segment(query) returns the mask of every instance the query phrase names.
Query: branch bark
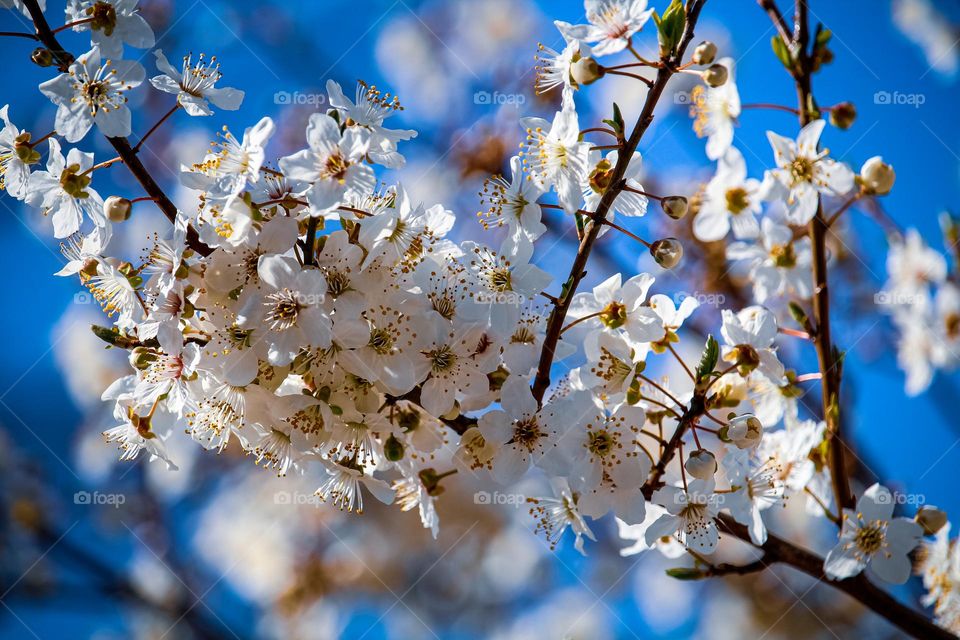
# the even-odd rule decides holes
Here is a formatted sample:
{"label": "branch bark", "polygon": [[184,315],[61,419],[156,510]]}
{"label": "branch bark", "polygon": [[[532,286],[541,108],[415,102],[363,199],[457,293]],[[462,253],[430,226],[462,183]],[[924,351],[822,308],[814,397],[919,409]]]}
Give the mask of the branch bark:
{"label": "branch bark", "polygon": [[688,14],[684,33],[673,56],[660,67],[648,93],[634,129],[618,154],[618,161],[614,169],[609,188],[605,191],[580,244],[569,274],[566,288],[550,315],[536,375],[532,387],[534,396],[540,404],[550,383],[550,372],[554,360],[556,347],[573,297],[580,283],[586,274],[585,270],[592,250],[608,213],[616,199],[625,187],[624,177],[628,164],[654,117],[653,112],[669,81],[675,73],[692,38],[701,9],[706,0],[694,0],[688,3]]}
{"label": "branch bark", "polygon": [[[176,221],[178,209],[160,187],[140,160],[136,152],[125,137],[106,137],[121,159],[144,189],[154,200],[161,211],[171,223]],[[30,13],[38,39],[49,49],[61,66],[67,67],[74,58],[61,46],[38,4],[37,0],[24,0],[24,4]],[[189,247],[201,255],[206,256],[212,253],[213,249],[202,242],[196,230],[191,226],[188,230],[186,242]]]}
{"label": "branch bark", "polygon": [[[822,410],[830,436],[829,459],[835,499],[840,507],[853,508],[855,504],[848,477],[845,458],[845,449],[839,412],[839,398],[841,382],[841,367],[832,341],[826,241],[828,226],[824,213],[821,199],[818,203],[817,213],[807,226],[811,241],[813,288],[812,309],[816,332],[814,340],[821,377]],[[794,26],[797,64],[792,72],[797,91],[800,125],[804,126],[813,120],[815,114],[811,111],[815,105],[812,88],[813,62],[809,50],[809,11],[807,0],[797,0]]]}
{"label": "branch bark", "polygon": [[[769,533],[765,544],[755,546],[764,552],[763,560],[768,564],[781,563],[792,567],[847,594],[903,631],[916,638],[931,639],[955,640],[956,636],[937,626],[921,612],[903,604],[869,581],[864,574],[838,581],[828,580],[823,572],[823,559],[818,555]],[[749,543],[750,537],[746,527],[736,522],[728,514],[721,514],[718,520],[720,529]]]}

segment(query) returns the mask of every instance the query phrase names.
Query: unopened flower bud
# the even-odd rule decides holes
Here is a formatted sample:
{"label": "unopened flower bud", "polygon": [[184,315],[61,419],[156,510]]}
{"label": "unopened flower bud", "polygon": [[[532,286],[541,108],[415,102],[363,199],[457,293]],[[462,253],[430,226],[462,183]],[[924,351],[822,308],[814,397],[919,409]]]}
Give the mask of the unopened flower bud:
{"label": "unopened flower bud", "polygon": [[583,57],[572,63],[570,69],[570,73],[573,80],[579,85],[588,85],[594,82],[604,75],[604,70],[592,57]]}
{"label": "unopened flower bud", "polygon": [[857,114],[856,108],[854,104],[850,102],[844,102],[836,105],[831,109],[829,118],[831,125],[843,130],[849,129],[855,121]]}
{"label": "unopened flower bud", "polygon": [[443,419],[450,420],[455,420],[460,414],[460,408],[458,403],[454,403],[454,406],[445,414],[441,416]]}
{"label": "unopened flower bud", "polygon": [[132,367],[140,371],[145,370],[158,359],[158,354],[152,349],[140,346],[131,350],[129,357],[129,361]]}
{"label": "unopened flower bud", "polygon": [[702,76],[705,83],[711,87],[719,87],[723,85],[727,82],[729,75],[728,69],[724,66],[719,64],[714,64],[704,71]]}
{"label": "unopened flower bud", "polygon": [[675,220],[681,219],[687,214],[689,207],[687,198],[680,196],[668,196],[661,199],[661,206],[664,212],[670,217]]}
{"label": "unopened flower bud", "polygon": [[394,462],[401,460],[404,456],[404,446],[402,442],[393,435],[392,435],[384,442],[384,454],[387,460]]}
{"label": "unopened flower bud", "polygon": [[763,425],[753,414],[743,414],[732,419],[727,427],[724,428],[722,436],[727,440],[731,442],[741,449],[748,449],[756,447],[759,444],[763,434]]}
{"label": "unopened flower bud", "polygon": [[712,478],[717,471],[718,467],[715,457],[710,451],[703,449],[699,449],[690,453],[687,460],[684,465],[685,470],[692,476],[697,479],[706,480]]}
{"label": "unopened flower bud", "polygon": [[683,255],[683,248],[679,240],[675,238],[666,238],[655,241],[650,247],[650,252],[657,264],[666,269],[671,269],[679,263]]}
{"label": "unopened flower bud", "polygon": [[916,521],[923,529],[925,535],[935,535],[947,522],[947,514],[943,511],[932,506],[923,506],[916,515]]}
{"label": "unopened flower bud", "polygon": [[717,53],[717,47],[713,42],[707,41],[703,41],[696,47],[692,56],[693,63],[697,65],[707,65],[712,63],[716,57]]}
{"label": "unopened flower bud", "polygon": [[117,196],[110,196],[104,202],[104,212],[106,216],[111,222],[116,223],[122,222],[130,218],[132,204],[129,199]]}
{"label": "unopened flower bud", "polygon": [[85,276],[92,277],[97,275],[99,263],[97,259],[93,258],[89,258],[84,262],[83,266],[79,272]]}
{"label": "unopened flower bud", "polygon": [[874,156],[866,161],[862,167],[860,173],[860,179],[862,184],[868,193],[875,195],[887,195],[891,190],[895,181],[895,170],[888,164],[884,163],[880,156]]}
{"label": "unopened flower bud", "polygon": [[52,66],[54,59],[52,52],[48,49],[44,47],[38,47],[31,53],[31,60],[39,66],[44,67]]}

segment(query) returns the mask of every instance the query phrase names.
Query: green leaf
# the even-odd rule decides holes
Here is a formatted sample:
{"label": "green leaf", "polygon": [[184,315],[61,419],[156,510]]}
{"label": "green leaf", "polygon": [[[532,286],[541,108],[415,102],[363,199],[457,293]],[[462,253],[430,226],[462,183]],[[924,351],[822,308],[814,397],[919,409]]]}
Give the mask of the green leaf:
{"label": "green leaf", "polygon": [[808,316],[799,303],[791,300],[788,304],[789,311],[794,320],[804,329],[808,329],[810,325]]}
{"label": "green leaf", "polygon": [[822,24],[819,24],[817,28],[814,44],[814,49],[815,51],[826,46],[832,38],[832,31],[824,28]]}
{"label": "green leaf", "polygon": [[610,126],[612,130],[616,133],[618,137],[623,137],[625,130],[625,124],[621,113],[619,107],[616,103],[613,103],[613,119],[605,119],[601,121]]}
{"label": "green leaf", "polygon": [[712,335],[708,335],[706,343],[700,361],[696,369],[696,376],[698,381],[705,379],[712,373],[719,359],[719,344]]}
{"label": "green leaf", "polygon": [[659,32],[660,50],[661,57],[668,57],[674,52],[683,34],[686,24],[686,12],[684,7],[680,0],[673,0],[659,19],[655,18]]}
{"label": "green leaf", "polygon": [[772,48],[776,56],[787,69],[791,69],[794,64],[792,53],[787,45],[779,35],[777,35],[772,37],[771,42]]}
{"label": "green leaf", "polygon": [[706,576],[701,570],[694,568],[676,567],[678,568],[671,568],[666,570],[666,574],[670,577],[680,580],[697,580],[705,578]]}
{"label": "green leaf", "polygon": [[132,349],[140,344],[138,340],[123,335],[115,328],[109,328],[97,325],[91,325],[92,332],[101,340],[112,346],[124,349]]}

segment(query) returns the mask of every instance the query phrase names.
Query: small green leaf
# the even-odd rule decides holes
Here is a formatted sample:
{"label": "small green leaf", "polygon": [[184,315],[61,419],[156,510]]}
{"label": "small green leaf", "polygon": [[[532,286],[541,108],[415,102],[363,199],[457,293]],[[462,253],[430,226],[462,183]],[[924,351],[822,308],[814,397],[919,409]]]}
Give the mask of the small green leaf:
{"label": "small green leaf", "polygon": [[792,54],[788,46],[778,34],[771,39],[772,48],[776,56],[781,62],[785,68],[790,69],[793,67],[794,63]]}
{"label": "small green leaf", "polygon": [[666,570],[666,574],[670,577],[680,580],[697,580],[705,578],[706,576],[701,570],[694,568],[676,567],[678,568],[671,568]]}
{"label": "small green leaf", "polygon": [[810,325],[808,316],[800,304],[794,301],[790,301],[788,304],[789,311],[794,320],[804,329],[808,329],[809,325]]}
{"label": "small green leaf", "polygon": [[706,343],[700,361],[696,369],[696,376],[698,381],[705,379],[712,373],[719,359],[719,344],[712,335],[708,335]]}
{"label": "small green leaf", "polygon": [[613,117],[610,119],[604,119],[602,122],[610,126],[612,130],[616,133],[619,138],[623,138],[625,131],[625,123],[621,113],[619,107],[616,103],[613,103]]}
{"label": "small green leaf", "polygon": [[680,0],[673,0],[658,20],[654,19],[657,23],[659,35],[661,57],[668,57],[674,52],[683,34],[686,24],[686,12],[684,7]]}
{"label": "small green leaf", "polygon": [[132,349],[140,344],[138,340],[123,335],[115,328],[109,328],[97,325],[91,325],[92,332],[101,340],[112,346],[124,349]]}
{"label": "small green leaf", "polygon": [[819,24],[817,30],[815,38],[814,47],[815,51],[824,47],[827,45],[832,37],[832,31],[824,28],[822,24]]}

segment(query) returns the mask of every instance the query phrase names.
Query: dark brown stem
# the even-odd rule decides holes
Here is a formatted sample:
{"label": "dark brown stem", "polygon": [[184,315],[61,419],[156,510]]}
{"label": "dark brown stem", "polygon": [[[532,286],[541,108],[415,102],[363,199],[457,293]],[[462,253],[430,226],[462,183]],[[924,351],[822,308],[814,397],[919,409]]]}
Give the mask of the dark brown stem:
{"label": "dark brown stem", "polygon": [[750,104],[745,104],[741,105],[741,109],[765,109],[785,111],[794,115],[799,115],[799,111],[794,108],[776,104],[768,103],[754,103]]}
{"label": "dark brown stem", "polygon": [[[155,199],[158,207],[172,224],[177,220],[178,209],[153,178],[125,137],[106,137],[119,156],[146,192]],[[66,52],[57,40],[36,0],[23,0],[24,4],[31,16],[39,39],[51,52],[64,68],[73,60],[73,56]],[[188,228],[186,241],[188,246],[202,256],[210,255],[214,250],[201,241],[194,227]]]}
{"label": "dark brown stem", "polygon": [[792,40],[792,35],[789,27],[785,19],[779,9],[778,9],[774,0],[758,0],[759,5],[767,12],[771,20],[776,28],[778,33],[783,40],[785,44],[789,45]]}
{"label": "dark brown stem", "polygon": [[580,131],[581,135],[592,132],[605,133],[610,135],[614,137],[618,137],[616,133],[612,130],[607,128],[601,127],[592,127]]}
{"label": "dark brown stem", "polygon": [[858,192],[841,205],[842,206],[827,219],[826,224],[828,228],[832,227],[836,220],[864,195],[862,191],[858,191]]}
{"label": "dark brown stem", "polygon": [[20,32],[16,32],[0,31],[0,37],[6,36],[9,37],[18,37],[25,38],[33,40],[38,40],[38,37],[34,34]]}
{"label": "dark brown stem", "polygon": [[650,243],[619,225],[608,220],[605,219],[600,222],[620,232],[637,241],[649,249],[652,245]]}
{"label": "dark brown stem", "polygon": [[[572,264],[564,293],[550,315],[538,366],[532,389],[535,398],[540,404],[550,383],[550,371],[554,362],[555,351],[572,299],[585,274],[585,269],[602,225],[597,223],[588,226]],[[616,198],[623,189],[625,173],[629,162],[653,119],[654,109],[674,73],[671,69],[665,67],[659,69],[644,102],[641,112],[630,136],[625,142],[612,175],[609,187],[604,193],[593,217],[593,221],[603,221]],[[705,0],[695,0],[691,3],[685,30],[673,59],[673,63],[679,63],[691,39],[701,10]]]}
{"label": "dark brown stem", "polygon": [[304,252],[304,266],[313,265],[316,263],[315,247],[316,235],[318,227],[319,216],[310,216],[308,220],[305,241],[303,250]]}
{"label": "dark brown stem", "polygon": [[[956,636],[937,626],[922,613],[901,603],[889,594],[873,584],[862,574],[844,580],[830,581],[823,572],[823,558],[809,551],[769,533],[766,543],[762,545],[753,545],[764,551],[764,560],[767,564],[780,563],[790,566],[849,595],[905,632],[916,638],[931,639],[955,640]],[[718,519],[721,531],[726,532],[752,544],[746,527],[734,521],[732,517],[726,514],[721,514]]]}
{"label": "dark brown stem", "polygon": [[649,87],[652,87],[653,83],[652,81],[644,77],[631,73],[623,71],[611,69],[607,68],[606,72],[611,75],[617,75],[621,76],[628,77],[641,81]]}
{"label": "dark brown stem", "polygon": [[133,148],[133,153],[138,153],[142,146],[153,133],[170,117],[180,108],[179,102],[160,118],[157,123],[153,125],[141,139],[137,143]]}
{"label": "dark brown stem", "polygon": [[745,575],[753,573],[762,572],[770,566],[770,562],[765,556],[761,556],[761,558],[749,563],[742,565],[723,563],[715,565],[708,565],[708,567],[704,572],[704,577],[716,577],[732,575]]}
{"label": "dark brown stem", "polygon": [[62,26],[52,30],[50,34],[56,34],[73,27],[93,22],[95,18],[87,18],[75,21],[62,25]]}
{"label": "dark brown stem", "polygon": [[[816,330],[814,339],[820,371],[823,375],[821,382],[823,415],[828,427],[831,441],[829,451],[831,473],[836,501],[841,508],[853,508],[854,500],[850,487],[845,460],[844,444],[839,416],[840,368],[837,361],[831,333],[830,302],[828,283],[826,236],[828,228],[821,200],[818,204],[816,215],[809,223],[808,230],[811,241],[812,266],[814,287],[812,302],[812,315]],[[793,72],[798,97],[801,127],[812,122],[813,91],[812,86],[813,62],[807,50],[809,42],[808,6],[806,0],[797,0],[795,19],[795,36],[798,60],[797,68]]]}

